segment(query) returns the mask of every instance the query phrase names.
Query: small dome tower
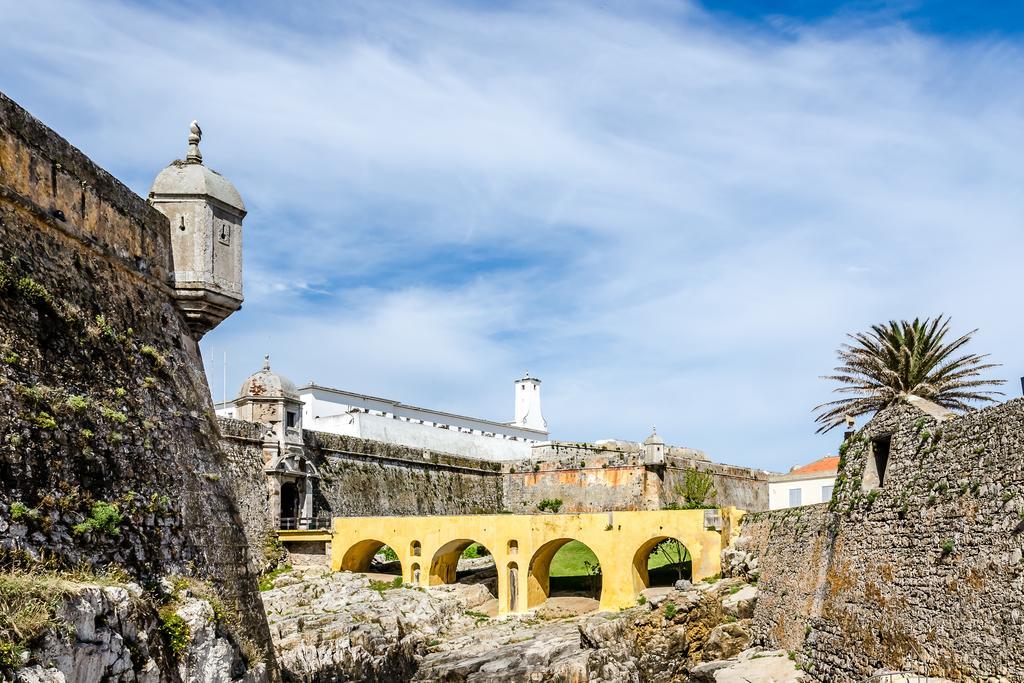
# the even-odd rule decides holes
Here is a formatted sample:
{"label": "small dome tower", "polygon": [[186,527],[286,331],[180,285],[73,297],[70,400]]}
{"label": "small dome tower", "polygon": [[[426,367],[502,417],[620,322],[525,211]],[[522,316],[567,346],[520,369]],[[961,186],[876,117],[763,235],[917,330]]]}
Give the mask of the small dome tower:
{"label": "small dome tower", "polygon": [[665,461],[665,441],[657,434],[655,426],[652,431],[652,434],[643,442],[644,456],[644,464],[650,466],[656,466],[663,465]]}
{"label": "small dome tower", "polygon": [[173,264],[173,283],[179,308],[184,312],[194,337],[198,339],[242,305],[242,221],[246,213],[243,201],[231,182],[203,164],[199,144],[202,132],[197,122],[192,121],[188,141],[188,151],[184,160],[175,160],[157,176],[149,192],[149,203],[167,216],[170,223]]}

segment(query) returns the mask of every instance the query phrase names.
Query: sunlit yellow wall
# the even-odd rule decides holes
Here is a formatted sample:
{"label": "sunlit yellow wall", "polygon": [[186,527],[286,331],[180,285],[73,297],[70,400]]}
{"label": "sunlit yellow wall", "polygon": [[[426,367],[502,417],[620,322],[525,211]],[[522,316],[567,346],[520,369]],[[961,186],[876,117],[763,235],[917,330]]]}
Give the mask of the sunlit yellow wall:
{"label": "sunlit yellow wall", "polygon": [[417,567],[419,585],[425,586],[454,581],[455,565],[463,549],[475,541],[490,549],[498,569],[499,614],[510,612],[509,568],[518,567],[518,587],[515,611],[524,611],[544,600],[548,591],[548,570],[551,558],[563,540],[579,540],[591,548],[601,564],[603,586],[600,604],[601,610],[614,610],[633,605],[647,581],[646,554],[657,541],[671,536],[685,545],[691,554],[694,581],[719,573],[723,536],[740,513],[731,508],[723,510],[724,532],[706,529],[704,510],[627,511],[579,514],[500,515],[335,518],[333,522],[332,563],[333,570],[365,571],[380,545],[389,545],[401,560],[403,580],[412,584]]}

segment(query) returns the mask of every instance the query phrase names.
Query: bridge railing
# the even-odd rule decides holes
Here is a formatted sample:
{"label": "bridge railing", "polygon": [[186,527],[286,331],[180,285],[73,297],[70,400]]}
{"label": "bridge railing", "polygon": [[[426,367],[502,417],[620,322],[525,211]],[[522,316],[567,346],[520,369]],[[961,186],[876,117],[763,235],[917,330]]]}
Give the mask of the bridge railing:
{"label": "bridge railing", "polygon": [[279,522],[279,530],[308,530],[329,529],[331,526],[331,519],[326,517],[291,517],[289,518],[281,518]]}

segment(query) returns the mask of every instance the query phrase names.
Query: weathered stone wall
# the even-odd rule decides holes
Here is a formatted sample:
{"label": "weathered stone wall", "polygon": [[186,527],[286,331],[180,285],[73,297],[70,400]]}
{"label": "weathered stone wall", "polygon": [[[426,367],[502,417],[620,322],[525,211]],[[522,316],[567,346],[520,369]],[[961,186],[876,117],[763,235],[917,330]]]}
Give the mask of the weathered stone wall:
{"label": "weathered stone wall", "polygon": [[226,456],[226,477],[238,510],[250,551],[250,559],[257,572],[265,571],[278,559],[272,550],[275,546],[276,533],[269,505],[268,486],[264,468],[262,441],[264,428],[261,424],[226,418],[217,418],[222,435],[221,446]]}
{"label": "weathered stone wall", "polygon": [[507,508],[515,513],[528,511],[545,498],[563,500],[562,510],[569,512],[589,512],[611,510],[660,509],[683,500],[677,490],[689,468],[712,474],[717,494],[715,500],[720,506],[759,511],[768,508],[768,474],[761,471],[710,462],[705,455],[692,449],[670,448],[663,467],[645,467],[643,454],[638,445],[614,441],[607,445],[552,442],[533,448],[533,458],[504,465],[504,497]]}
{"label": "weathered stone wall", "polygon": [[[847,446],[832,505],[837,518],[837,533],[820,615],[815,621],[806,647],[815,664],[829,671],[821,680],[849,680],[883,665],[922,669],[936,675],[978,679],[1005,675],[1012,681],[1024,681],[1024,447],[1024,400],[1017,400],[942,422],[906,405],[877,415]],[[891,451],[883,487],[865,492],[865,469],[872,458],[871,439],[891,434]]]}
{"label": "weathered stone wall", "polygon": [[0,94],[0,407],[0,548],[8,556],[50,557],[66,565],[121,566],[147,584],[168,573],[192,573],[213,579],[228,602],[234,602],[248,634],[266,648],[269,635],[238,514],[226,485],[216,426],[199,352],[172,300],[166,281],[170,260],[167,219],[6,97]]}
{"label": "weathered stone wall", "polygon": [[546,499],[558,499],[563,501],[561,512],[588,512],[610,510],[629,510],[660,509],[660,479],[657,472],[646,470],[640,454],[612,446],[606,447],[588,444],[567,444],[555,442],[534,448],[534,458],[509,464],[504,467],[504,497],[506,508],[515,513],[527,513],[535,510],[538,503]]}
{"label": "weathered stone wall", "polygon": [[[985,680],[992,677],[1024,682],[1024,401],[1020,399],[941,422],[908,404],[882,411],[845,445],[834,497],[826,512],[797,515],[787,510],[748,517],[741,535],[759,555],[763,576],[755,623],[762,635],[791,648],[801,639],[800,623],[810,624],[803,650],[813,676],[820,681],[860,681],[881,667],[910,670],[962,680]],[[891,437],[889,461],[881,488],[865,488],[872,459],[872,439]],[[788,612],[790,626],[772,630],[771,622]],[[813,591],[806,588],[819,573]]]}
{"label": "weathered stone wall", "polygon": [[321,474],[315,507],[318,514],[328,513],[333,516],[479,514],[500,512],[503,508],[500,466],[495,463],[322,432],[304,431],[305,444]]}
{"label": "weathered stone wall", "polygon": [[704,460],[668,455],[666,462],[663,487],[663,503],[681,503],[683,499],[679,492],[688,468],[711,474],[716,492],[714,501],[721,507],[733,507],[748,511],[762,511],[768,509],[768,473],[763,471],[711,462]]}
{"label": "weathered stone wall", "polygon": [[735,548],[752,554],[759,559],[758,585],[761,590],[751,627],[753,640],[790,650],[802,648],[810,618],[816,607],[832,547],[828,524],[829,517],[828,506],[822,504],[768,512],[751,513],[744,516],[741,535],[734,543]]}

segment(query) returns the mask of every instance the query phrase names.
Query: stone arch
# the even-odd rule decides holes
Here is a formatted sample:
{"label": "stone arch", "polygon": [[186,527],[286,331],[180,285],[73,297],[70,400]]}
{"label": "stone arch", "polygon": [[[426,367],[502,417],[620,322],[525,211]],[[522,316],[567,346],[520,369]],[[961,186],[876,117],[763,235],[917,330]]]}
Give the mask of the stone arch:
{"label": "stone arch", "polygon": [[[363,572],[367,572],[374,557],[379,550],[386,545],[394,549],[393,545],[384,542],[376,539],[368,539],[358,542],[353,545],[343,554],[340,569],[344,571]],[[399,557],[399,562],[401,565],[401,557]]]}
{"label": "stone arch", "polygon": [[[550,594],[550,568],[551,562],[555,555],[563,546],[572,541],[576,540],[585,545],[596,555],[596,551],[588,544],[580,539],[566,537],[549,541],[540,546],[534,553],[529,563],[528,586],[528,603],[527,607],[531,608],[537,606],[546,601]],[[600,556],[598,556],[598,564],[602,565]],[[604,588],[602,584],[602,593]]]}
{"label": "stone arch", "polygon": [[422,547],[420,541],[415,540],[410,543],[410,555],[413,557],[420,557],[422,554]]}
{"label": "stone arch", "polygon": [[632,560],[632,575],[634,592],[638,593],[651,585],[648,568],[648,560],[658,544],[666,540],[675,540],[687,553],[691,562],[691,579],[692,577],[692,564],[693,556],[687,545],[682,538],[666,535],[660,535],[650,539],[637,548]]}
{"label": "stone arch", "polygon": [[412,563],[410,570],[411,576],[411,580],[414,585],[420,585],[421,581],[421,568],[419,563]]}
{"label": "stone arch", "polygon": [[486,548],[485,544],[473,539],[461,538],[452,540],[438,548],[431,560],[429,575],[429,585],[434,585],[455,583],[457,579],[457,564],[464,551],[474,543],[479,543]]}

